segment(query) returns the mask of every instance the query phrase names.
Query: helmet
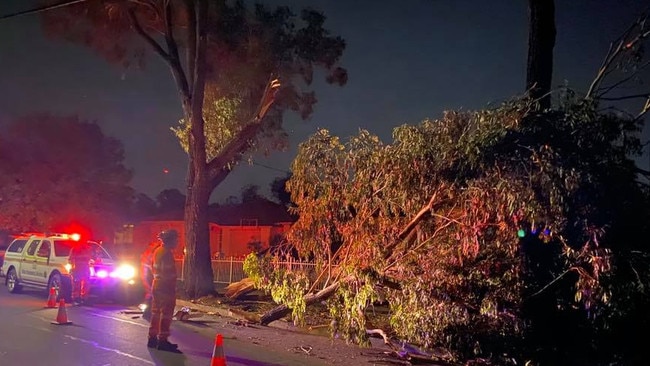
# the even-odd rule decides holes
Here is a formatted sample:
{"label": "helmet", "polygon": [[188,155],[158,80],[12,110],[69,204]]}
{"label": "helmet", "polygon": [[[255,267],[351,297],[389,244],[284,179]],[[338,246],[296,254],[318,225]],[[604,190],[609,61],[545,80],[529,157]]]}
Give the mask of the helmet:
{"label": "helmet", "polygon": [[177,231],[173,229],[172,229],[162,231],[158,234],[158,238],[165,244],[169,243],[173,240],[179,239],[178,238],[178,233]]}

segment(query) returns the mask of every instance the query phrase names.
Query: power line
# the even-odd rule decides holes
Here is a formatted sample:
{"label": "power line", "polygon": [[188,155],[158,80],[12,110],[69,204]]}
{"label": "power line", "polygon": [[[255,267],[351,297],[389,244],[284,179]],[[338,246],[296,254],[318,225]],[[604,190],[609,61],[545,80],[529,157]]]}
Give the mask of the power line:
{"label": "power line", "polygon": [[23,15],[26,15],[38,13],[55,9],[89,1],[90,0],[67,0],[57,4],[47,5],[31,9],[18,12],[0,16],[0,20],[3,20]]}
{"label": "power line", "polygon": [[281,172],[287,174],[291,174],[291,172],[289,171],[273,167],[259,163],[253,161],[252,164],[255,165],[262,167],[279,172]]}

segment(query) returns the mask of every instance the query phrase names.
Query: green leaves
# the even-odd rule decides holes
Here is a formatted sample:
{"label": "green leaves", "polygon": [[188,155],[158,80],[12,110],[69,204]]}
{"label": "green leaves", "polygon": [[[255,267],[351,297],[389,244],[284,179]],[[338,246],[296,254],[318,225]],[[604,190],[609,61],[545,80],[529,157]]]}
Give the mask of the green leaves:
{"label": "green leaves", "polygon": [[[629,200],[628,194],[649,202],[637,187],[629,155],[638,140],[629,121],[596,112],[593,103],[576,102],[560,111],[534,112],[526,100],[512,100],[496,108],[470,112],[446,112],[441,119],[396,127],[390,145],[364,130],[344,141],[321,129],[302,144],[292,166],[293,175],[287,184],[299,218],[287,237],[303,255],[313,257],[322,268],[331,268],[333,278],[353,274],[357,280],[343,285],[328,305],[339,326],[339,333],[363,344],[364,313],[372,296],[381,294],[390,304],[394,331],[403,339],[426,346],[441,345],[450,348],[458,358],[491,354],[525,355],[526,350],[515,345],[553,312],[580,306],[594,314],[611,302],[612,292],[604,288],[601,279],[612,271],[610,248],[623,244],[603,229],[624,225],[619,216],[608,217]],[[400,233],[431,199],[432,205],[411,236],[398,240]],[[604,191],[622,198],[618,204],[602,195]],[[628,186],[628,193],[614,193],[614,186]],[[385,281],[398,285],[384,288]],[[531,310],[536,302],[545,304]]]}

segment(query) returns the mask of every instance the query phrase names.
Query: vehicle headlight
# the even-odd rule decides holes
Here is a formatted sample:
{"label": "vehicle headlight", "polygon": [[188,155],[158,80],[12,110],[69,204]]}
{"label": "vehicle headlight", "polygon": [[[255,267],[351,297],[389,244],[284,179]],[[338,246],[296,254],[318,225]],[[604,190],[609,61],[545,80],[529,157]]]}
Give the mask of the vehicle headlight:
{"label": "vehicle headlight", "polygon": [[119,278],[123,280],[130,280],[134,278],[136,274],[136,270],[132,265],[126,264],[122,264],[124,265],[121,265],[109,275],[114,278],[116,277]]}
{"label": "vehicle headlight", "polygon": [[96,272],[96,277],[100,278],[104,278],[108,277],[108,273],[107,271],[103,269]]}
{"label": "vehicle headlight", "polygon": [[70,263],[66,263],[64,266],[64,267],[69,274],[70,270],[71,272],[72,266]]}

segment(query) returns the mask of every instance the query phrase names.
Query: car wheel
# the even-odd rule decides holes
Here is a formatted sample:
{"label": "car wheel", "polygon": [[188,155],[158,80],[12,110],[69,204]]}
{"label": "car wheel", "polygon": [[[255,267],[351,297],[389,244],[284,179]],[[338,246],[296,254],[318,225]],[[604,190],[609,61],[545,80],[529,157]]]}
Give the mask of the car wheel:
{"label": "car wheel", "polygon": [[20,292],[22,286],[20,286],[17,275],[15,269],[14,270],[13,268],[8,271],[7,276],[6,282],[7,288],[10,293],[15,293]]}
{"label": "car wheel", "polygon": [[50,276],[47,289],[49,290],[54,287],[57,294],[57,301],[64,300],[67,302],[71,302],[71,286],[68,281],[64,280],[59,273],[55,273]]}

